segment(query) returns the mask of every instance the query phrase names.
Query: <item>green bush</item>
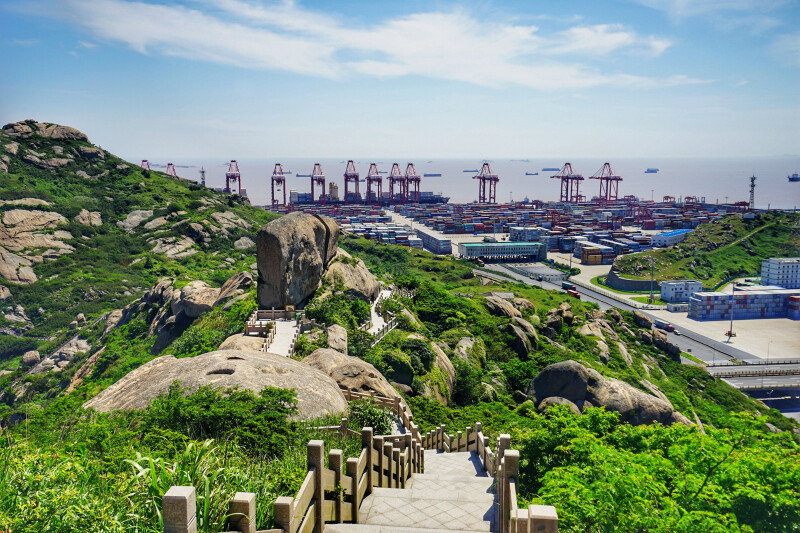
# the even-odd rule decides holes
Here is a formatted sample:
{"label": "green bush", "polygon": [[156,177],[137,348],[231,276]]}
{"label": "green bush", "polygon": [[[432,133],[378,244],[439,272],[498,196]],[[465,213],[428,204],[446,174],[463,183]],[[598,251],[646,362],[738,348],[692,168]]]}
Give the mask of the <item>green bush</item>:
{"label": "green bush", "polygon": [[349,408],[349,420],[354,422],[361,427],[372,427],[374,435],[386,435],[391,433],[393,416],[391,412],[385,408],[379,407],[369,400],[365,400],[350,401]]}
{"label": "green bush", "polygon": [[410,338],[402,341],[400,349],[415,361],[419,361],[421,369],[414,373],[421,374],[430,371],[436,356],[428,342],[420,339],[414,339]]}
{"label": "green bush", "polygon": [[22,337],[13,337],[9,335],[2,335],[0,338],[0,360],[19,355],[22,355],[24,352],[36,349],[38,342],[33,339]]}

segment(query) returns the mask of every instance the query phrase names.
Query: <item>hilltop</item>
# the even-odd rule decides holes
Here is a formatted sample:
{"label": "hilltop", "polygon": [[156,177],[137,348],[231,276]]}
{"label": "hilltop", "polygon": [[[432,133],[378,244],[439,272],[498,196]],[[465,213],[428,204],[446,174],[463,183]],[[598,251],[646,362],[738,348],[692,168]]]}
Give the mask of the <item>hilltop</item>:
{"label": "hilltop", "polygon": [[769,212],[756,214],[754,218],[747,219],[742,215],[733,215],[720,220],[698,226],[683,242],[667,248],[620,256],[614,261],[613,270],[622,277],[634,279],[650,279],[650,259],[655,258],[654,278],[658,280],[693,279],[703,282],[704,288],[713,290],[724,281],[736,277],[760,275],[761,259],[772,257],[790,257],[800,255],[800,213]]}
{"label": "hilltop", "polygon": [[199,278],[216,287],[238,272],[251,270],[255,249],[255,231],[275,216],[250,206],[246,198],[218,193],[189,181],[159,172],[144,170],[91,143],[87,135],[71,127],[29,120],[5,125],[0,133],[0,306],[4,311],[0,316],[0,369],[16,367],[24,350],[50,351],[67,339],[77,317],[88,322],[123,306],[148,291],[161,277],[173,278],[178,286]]}

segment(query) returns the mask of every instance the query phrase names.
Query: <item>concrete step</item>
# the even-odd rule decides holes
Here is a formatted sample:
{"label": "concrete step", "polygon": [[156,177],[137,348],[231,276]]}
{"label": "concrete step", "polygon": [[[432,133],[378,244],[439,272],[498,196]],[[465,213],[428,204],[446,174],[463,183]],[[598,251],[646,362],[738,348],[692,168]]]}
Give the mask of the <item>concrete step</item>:
{"label": "concrete step", "polygon": [[409,481],[408,488],[437,488],[446,492],[449,487],[458,486],[462,486],[471,490],[483,490],[490,491],[494,483],[494,478],[486,477],[474,477],[457,475],[439,474],[424,474],[414,474]]}
{"label": "concrete step", "polygon": [[444,533],[473,532],[473,530],[461,529],[432,529],[411,527],[361,524],[331,524],[329,523],[325,525],[325,533]]}

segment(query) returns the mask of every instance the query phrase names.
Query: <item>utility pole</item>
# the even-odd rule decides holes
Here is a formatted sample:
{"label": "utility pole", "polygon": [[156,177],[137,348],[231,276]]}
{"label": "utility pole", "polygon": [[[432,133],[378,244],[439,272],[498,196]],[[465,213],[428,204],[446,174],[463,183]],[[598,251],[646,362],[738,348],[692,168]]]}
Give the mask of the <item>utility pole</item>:
{"label": "utility pole", "polygon": [[654,276],[654,272],[655,258],[651,257],[650,259],[651,267],[651,283],[650,288],[649,303],[652,304],[653,302],[653,294]]}
{"label": "utility pole", "polygon": [[735,280],[732,284],[731,302],[730,319],[730,324],[728,334],[728,341],[730,344],[732,338],[734,334],[733,329],[733,314],[735,302]]}

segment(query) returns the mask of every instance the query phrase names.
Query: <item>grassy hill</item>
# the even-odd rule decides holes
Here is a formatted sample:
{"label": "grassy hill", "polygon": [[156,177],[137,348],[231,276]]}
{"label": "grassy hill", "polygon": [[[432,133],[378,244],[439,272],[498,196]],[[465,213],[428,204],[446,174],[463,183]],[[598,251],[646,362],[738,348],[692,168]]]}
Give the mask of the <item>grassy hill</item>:
{"label": "grassy hill", "polygon": [[728,216],[721,220],[701,225],[692,232],[685,241],[672,247],[617,257],[613,268],[623,277],[634,279],[650,279],[650,259],[655,258],[655,278],[659,280],[692,279],[702,281],[704,288],[713,289],[725,280],[737,276],[746,276],[760,273],[762,259],[773,257],[788,257],[800,255],[800,213],[773,212],[758,215],[753,219],[747,220],[741,215]]}
{"label": "grassy hill", "polygon": [[[217,193],[191,182],[156,171],[146,171],[92,145],[84,134],[66,127],[29,121],[6,126],[0,134],[0,254],[6,266],[0,279],[0,308],[0,369],[15,369],[23,351],[34,348],[46,354],[70,336],[69,324],[82,312],[89,323],[108,311],[124,307],[165,276],[176,280],[176,286],[199,278],[217,287],[236,272],[249,271],[254,261],[255,247],[242,237],[254,240],[259,227],[276,216],[250,206],[245,198]],[[142,216],[134,228],[130,213],[138,210]]]}

